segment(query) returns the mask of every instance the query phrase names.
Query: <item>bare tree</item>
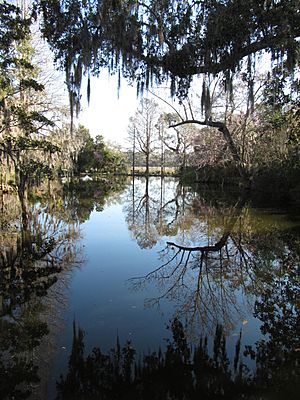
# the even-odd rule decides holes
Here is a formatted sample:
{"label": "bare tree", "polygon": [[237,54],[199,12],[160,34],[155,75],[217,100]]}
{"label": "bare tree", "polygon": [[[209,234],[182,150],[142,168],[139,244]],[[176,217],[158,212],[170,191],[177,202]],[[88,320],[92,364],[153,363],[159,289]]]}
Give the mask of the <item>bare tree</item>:
{"label": "bare tree", "polygon": [[192,147],[194,142],[194,137],[198,135],[199,130],[192,124],[179,127],[169,128],[170,125],[175,123],[175,121],[179,122],[179,116],[175,113],[161,113],[159,120],[159,139],[162,143],[164,147],[173,152],[176,158],[176,164],[179,168],[181,170],[185,168],[188,162],[188,155],[189,151]]}
{"label": "bare tree", "polygon": [[145,158],[145,174],[149,175],[150,156],[155,149],[155,143],[157,142],[158,134],[157,123],[159,115],[158,105],[154,100],[145,98],[141,100],[141,102],[133,117],[131,117],[128,131],[129,133],[129,139],[132,144],[133,142],[133,152],[135,156],[135,150],[142,152]]}

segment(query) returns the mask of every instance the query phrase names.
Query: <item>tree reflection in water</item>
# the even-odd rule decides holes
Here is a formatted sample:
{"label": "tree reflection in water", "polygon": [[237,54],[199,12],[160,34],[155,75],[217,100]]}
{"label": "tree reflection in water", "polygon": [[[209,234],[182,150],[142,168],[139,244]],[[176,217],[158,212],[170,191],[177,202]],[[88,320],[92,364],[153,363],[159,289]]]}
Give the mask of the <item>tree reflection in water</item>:
{"label": "tree reflection in water", "polygon": [[[108,354],[103,354],[99,348],[95,348],[89,356],[84,357],[84,335],[82,331],[74,329],[72,353],[69,360],[69,370],[66,376],[61,378],[58,384],[58,399],[130,399],[185,400],[202,398],[207,399],[247,399],[264,400],[289,398],[298,399],[300,387],[300,358],[299,305],[300,294],[299,273],[299,240],[290,242],[286,248],[286,239],[284,248],[280,247],[283,252],[274,252],[273,256],[277,261],[273,271],[267,270],[253,271],[260,280],[253,314],[261,321],[261,330],[264,337],[253,346],[246,345],[242,347],[242,330],[235,344],[235,355],[231,358],[227,355],[226,333],[221,325],[217,324],[212,339],[207,336],[199,336],[196,345],[190,345],[188,341],[187,328],[175,317],[170,325],[174,340],[169,342],[165,351],[160,350],[154,351],[136,360],[134,347],[128,341],[122,349],[118,339],[115,349]],[[258,266],[259,248],[253,255],[254,265]],[[256,362],[250,370],[247,362],[249,356]],[[226,279],[230,279],[230,273]]]}
{"label": "tree reflection in water", "polygon": [[[52,206],[52,213],[49,213],[51,198],[48,199],[47,206],[28,204],[27,193],[22,202],[18,203],[17,198],[11,194],[6,200],[7,210],[16,210],[10,219],[1,214],[1,220],[5,222],[1,237],[0,264],[0,399],[21,399],[26,398],[39,386],[40,376],[38,370],[39,358],[38,353],[46,350],[50,339],[43,346],[43,340],[49,332],[48,323],[55,313],[56,317],[62,307],[63,295],[63,283],[66,283],[66,272],[79,261],[80,251],[76,244],[79,234],[78,223],[65,223]],[[43,353],[44,359],[50,358],[49,354]],[[4,205],[1,211],[6,211]],[[59,274],[61,280],[57,283]]]}
{"label": "tree reflection in water", "polygon": [[[131,290],[143,290],[147,286],[156,286],[158,295],[145,301],[147,306],[159,305],[161,301],[166,299],[176,306],[175,317],[188,322],[190,334],[194,331],[199,332],[199,328],[211,333],[217,324],[221,324],[227,332],[232,330],[236,325],[245,322],[245,315],[253,309],[255,299],[264,295],[267,290],[272,291],[277,278],[286,276],[285,266],[289,264],[287,254],[296,256],[298,250],[288,241],[289,237],[295,237],[278,218],[268,218],[262,214],[255,214],[242,197],[232,205],[223,200],[217,202],[198,195],[184,197],[189,200],[184,203],[184,211],[179,211],[180,217],[176,222],[177,228],[176,240],[168,241],[166,247],[160,254],[163,264],[145,275],[130,280]],[[287,282],[292,282],[291,276]],[[295,265],[298,265],[294,258]],[[287,271],[291,271],[290,266]]]}
{"label": "tree reflection in water", "polygon": [[89,183],[74,182],[65,189],[57,182],[51,181],[42,183],[38,188],[31,188],[30,193],[24,192],[22,198],[12,195],[0,195],[1,204],[0,219],[1,229],[0,252],[0,399],[21,399],[29,397],[32,392],[36,399],[47,398],[40,381],[44,378],[46,386],[47,376],[41,375],[48,373],[49,365],[57,350],[54,350],[55,338],[61,328],[59,318],[66,301],[64,294],[65,288],[68,283],[68,272],[75,266],[81,264],[81,249],[79,245],[79,223],[87,220],[94,209],[101,211],[108,197],[123,190],[126,183],[125,179],[112,180],[103,179]]}
{"label": "tree reflection in water", "polygon": [[[183,325],[176,317],[171,324],[173,340],[169,342],[165,353],[160,350],[148,354],[137,362],[135,358],[135,351],[130,342],[126,343],[122,349],[118,340],[115,348],[108,354],[103,354],[99,348],[95,348],[89,356],[84,357],[84,334],[82,330],[74,328],[72,352],[69,361],[69,368],[66,378],[62,376],[57,385],[58,393],[57,399],[63,400],[70,399],[90,400],[95,399],[109,400],[114,399],[185,400],[202,398],[207,399],[258,399],[262,400],[273,399],[281,399],[288,394],[290,399],[297,399],[300,387],[299,354],[292,349],[281,360],[280,367],[273,371],[274,357],[272,353],[261,351],[262,341],[257,344],[256,350],[252,350],[252,357],[257,357],[254,374],[245,366],[241,353],[241,334],[236,343],[234,359],[231,363],[226,350],[226,338],[222,326],[217,325],[214,335],[212,351],[208,351],[208,337],[200,338],[197,346],[192,348],[188,343]],[[271,337],[267,342],[262,343],[268,346],[274,347]]]}
{"label": "tree reflection in water", "polygon": [[[260,212],[257,217],[251,208],[240,199],[235,206],[227,206],[226,202],[215,205],[200,196],[192,197],[192,203],[186,204],[180,219],[173,217],[177,222],[177,242],[169,241],[166,247],[161,253],[162,265],[142,277],[133,278],[130,283],[133,290],[143,290],[146,285],[156,285],[159,295],[146,301],[147,306],[158,305],[164,299],[171,301],[176,307],[175,317],[186,322],[186,332],[188,336],[202,328],[207,332],[212,332],[215,326],[223,325],[225,333],[229,331],[239,322],[243,321],[243,312],[248,309],[261,323],[261,331],[263,338],[257,341],[255,345],[245,345],[244,356],[255,360],[256,367],[248,378],[252,387],[269,398],[281,398],[287,394],[292,398],[298,397],[300,374],[299,370],[300,340],[300,329],[299,308],[300,296],[299,265],[300,245],[299,236],[277,218],[268,218]],[[189,223],[189,215],[194,207],[199,213],[199,223]]]}
{"label": "tree reflection in water", "polygon": [[[211,226],[212,234],[206,240],[208,244],[197,246],[180,245],[173,242],[167,242],[167,247],[161,252],[160,257],[165,261],[162,265],[144,276],[131,279],[131,289],[140,290],[144,288],[146,284],[155,284],[160,292],[159,296],[146,300],[148,306],[158,305],[162,299],[167,299],[176,304],[177,310],[176,316],[181,319],[188,320],[190,325],[198,324],[204,327],[213,329],[216,324],[220,323],[227,329],[232,329],[237,317],[241,318],[242,309],[238,297],[241,289],[245,290],[245,284],[248,288],[252,284],[251,280],[247,282],[243,277],[243,272],[239,252],[231,239],[236,225],[240,220],[245,201],[241,198],[232,206],[223,210],[218,209],[218,219],[222,210],[222,226],[219,222],[216,227]],[[184,227],[187,232],[191,225],[185,225],[185,219],[180,217]],[[186,204],[185,218],[190,219]],[[210,207],[210,216],[207,223],[212,219],[212,207]],[[177,221],[179,234],[181,227],[179,221]],[[183,238],[188,241],[188,233]],[[201,226],[203,232],[204,226],[202,221]],[[198,234],[201,236],[201,229]],[[214,244],[210,243],[214,240]]]}
{"label": "tree reflection in water", "polygon": [[[157,304],[166,297],[176,303],[177,311],[170,325],[174,338],[164,351],[158,349],[140,359],[136,358],[133,345],[128,343],[121,347],[118,341],[114,351],[106,355],[96,348],[90,356],[84,357],[84,337],[82,331],[74,329],[73,347],[67,376],[60,381],[58,387],[58,399],[186,399],[207,398],[281,399],[284,395],[295,399],[299,392],[300,366],[299,319],[299,261],[300,247],[299,238],[271,221],[267,227],[254,217],[250,208],[241,201],[229,204],[221,199],[217,202],[189,191],[177,184],[175,192],[166,193],[164,184],[156,186],[156,192],[150,191],[148,180],[128,193],[134,202],[124,207],[133,234],[142,248],[151,248],[163,236],[168,236],[170,242],[161,254],[163,264],[147,275],[130,281],[134,289],[141,289],[144,285],[155,284],[160,292],[156,298],[150,299],[148,304]],[[57,276],[62,283],[70,266],[74,264],[77,250],[78,225],[70,221],[86,221],[93,209],[103,207],[102,195],[109,192],[91,185],[86,186],[87,195],[78,187],[73,187],[62,198],[40,200],[39,208],[22,204],[10,218],[1,215],[2,236],[0,262],[1,283],[0,290],[0,398],[25,398],[39,381],[36,359],[49,328],[47,324],[51,308],[58,312],[50,291],[56,290],[55,297],[59,294]],[[262,336],[254,345],[243,344],[243,333],[237,338],[234,358],[227,355],[226,334],[243,317],[240,313],[247,307],[253,307],[254,316],[260,321]],[[255,366],[251,370],[246,367],[248,358],[253,358]],[[194,330],[193,346],[188,342]]]}
{"label": "tree reflection in water", "polygon": [[179,222],[185,213],[185,208],[192,203],[194,194],[186,190],[180,182],[176,182],[175,187],[170,190],[166,190],[166,180],[163,178],[153,178],[145,177],[141,179],[133,178],[131,187],[127,194],[127,198],[125,202],[124,210],[129,229],[140,248],[145,249],[154,247],[162,235],[167,235],[171,236],[176,234],[179,228]]}
{"label": "tree reflection in water", "polygon": [[246,346],[245,354],[256,360],[256,373],[255,377],[262,387],[268,389],[268,385],[277,385],[285,396],[289,396],[293,397],[295,391],[299,397],[300,389],[300,282],[299,276],[300,256],[300,242],[299,237],[293,239],[285,237],[285,245],[279,246],[277,241],[277,256],[273,261],[274,266],[273,271],[266,269],[262,272],[265,276],[260,276],[262,283],[262,289],[260,294],[255,301],[254,314],[261,322],[261,331],[265,335],[265,339],[257,342],[255,350],[250,346]]}
{"label": "tree reflection in water", "polygon": [[[84,357],[84,335],[82,331],[74,329],[72,352],[69,361],[69,370],[67,376],[61,379],[57,386],[58,390],[58,399],[166,399],[191,399],[201,395],[205,398],[217,398],[221,396],[227,398],[249,392],[250,388],[247,380],[243,375],[244,366],[237,361],[232,369],[226,351],[226,340],[221,325],[217,327],[214,339],[213,354],[209,356],[207,338],[200,339],[199,346],[193,351],[188,344],[182,323],[175,318],[170,325],[173,338],[169,343],[165,352],[159,351],[150,353],[137,362],[135,360],[135,351],[129,341],[121,348],[118,340],[114,349],[108,354],[103,354],[99,348],[95,348],[90,356]],[[236,349],[236,358],[239,359],[239,345]]]}

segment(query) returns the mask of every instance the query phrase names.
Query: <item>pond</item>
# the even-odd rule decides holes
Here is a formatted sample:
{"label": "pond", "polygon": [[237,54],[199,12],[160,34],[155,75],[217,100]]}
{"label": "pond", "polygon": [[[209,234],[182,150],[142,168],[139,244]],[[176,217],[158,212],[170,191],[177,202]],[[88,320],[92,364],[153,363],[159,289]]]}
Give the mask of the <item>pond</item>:
{"label": "pond", "polygon": [[219,190],[203,186],[185,186],[175,178],[160,177],[127,179],[106,177],[95,181],[83,182],[48,182],[34,189],[20,205],[15,194],[3,195],[1,201],[0,306],[0,398],[62,399],[84,398],[191,399],[201,395],[205,398],[280,398],[283,394],[295,399],[300,387],[299,291],[300,215],[265,204],[263,208],[256,199],[237,191]]}

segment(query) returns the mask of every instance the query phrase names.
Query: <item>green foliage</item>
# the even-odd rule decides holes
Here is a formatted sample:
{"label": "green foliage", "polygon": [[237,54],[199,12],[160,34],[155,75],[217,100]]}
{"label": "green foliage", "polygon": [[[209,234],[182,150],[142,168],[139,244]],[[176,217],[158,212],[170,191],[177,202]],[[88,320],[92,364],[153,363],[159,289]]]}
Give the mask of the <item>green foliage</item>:
{"label": "green foliage", "polygon": [[124,163],[125,163],[123,154],[121,152],[111,148],[104,143],[103,137],[99,134],[94,140],[90,135],[87,129],[81,126],[79,130],[84,142],[82,148],[79,153],[75,168],[79,173],[84,172],[98,172],[109,173],[124,172]]}
{"label": "green foliage", "polygon": [[89,133],[88,129],[80,125],[78,130],[81,137],[82,137],[83,143],[82,147],[78,155],[77,162],[76,161],[78,173],[79,172],[89,171],[93,166],[94,164],[94,142],[92,138]]}
{"label": "green foliage", "polygon": [[0,151],[1,161],[7,170],[13,169],[16,187],[20,191],[25,189],[31,179],[45,175],[50,176],[53,171],[53,164],[51,157],[60,150],[47,136],[44,128],[54,128],[54,122],[47,115],[49,104],[43,104],[44,86],[38,80],[39,67],[33,64],[33,57],[35,50],[32,45],[31,26],[34,16],[24,9],[22,4],[18,6],[14,5],[10,2],[5,1],[0,4],[1,25],[0,30],[0,65],[1,69],[0,84]]}
{"label": "green foliage", "polygon": [[0,4],[1,27],[0,25],[0,65],[1,69],[0,86],[0,111],[9,105],[7,103],[11,97],[22,90],[30,88],[36,91],[43,90],[43,85],[39,84],[34,78],[34,67],[30,61],[32,49],[29,45],[31,18],[23,16],[20,8],[14,5],[9,2],[5,1]]}
{"label": "green foliage", "polygon": [[21,150],[38,149],[46,151],[50,153],[60,152],[60,148],[49,141],[47,140],[42,140],[32,139],[25,137],[18,137],[16,138],[9,138],[8,137],[7,142],[9,142],[11,146],[15,147],[17,149]]}
{"label": "green foliage", "polygon": [[0,32],[0,66],[1,70],[0,83],[0,103],[3,107],[3,100],[14,87],[13,71],[20,67],[22,67],[31,70],[32,66],[23,58],[18,55],[16,50],[15,43],[25,39],[29,33],[30,20],[22,18],[20,9],[16,6],[7,1],[3,1],[0,5],[0,15],[1,19]]}

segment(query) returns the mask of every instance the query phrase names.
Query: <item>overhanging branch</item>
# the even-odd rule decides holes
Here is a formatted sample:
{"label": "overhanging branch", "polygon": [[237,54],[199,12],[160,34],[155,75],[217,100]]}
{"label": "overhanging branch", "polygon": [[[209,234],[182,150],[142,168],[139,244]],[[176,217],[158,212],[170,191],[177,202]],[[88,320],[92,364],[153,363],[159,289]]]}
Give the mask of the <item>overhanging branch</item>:
{"label": "overhanging branch", "polygon": [[161,65],[163,68],[179,78],[184,78],[187,76],[192,76],[202,74],[217,74],[224,71],[233,69],[239,65],[243,58],[265,50],[281,48],[287,48],[287,42],[288,40],[291,44],[296,42],[296,38],[300,36],[300,24],[298,29],[294,29],[293,36],[282,33],[275,36],[273,35],[269,35],[264,37],[244,46],[236,45],[232,51],[221,57],[219,61],[213,62],[210,57],[209,61],[199,65],[186,65],[174,62],[174,57],[178,58],[180,54],[180,51],[173,54],[169,53],[165,55]]}
{"label": "overhanging branch", "polygon": [[217,128],[222,134],[230,150],[232,157],[235,162],[240,175],[245,181],[245,182],[249,183],[249,177],[247,172],[243,164],[236,146],[233,140],[230,132],[226,125],[222,121],[217,121],[207,120],[201,121],[193,119],[186,120],[176,123],[169,126],[171,128],[176,128],[176,127],[188,124],[197,124],[203,126],[207,126]]}

